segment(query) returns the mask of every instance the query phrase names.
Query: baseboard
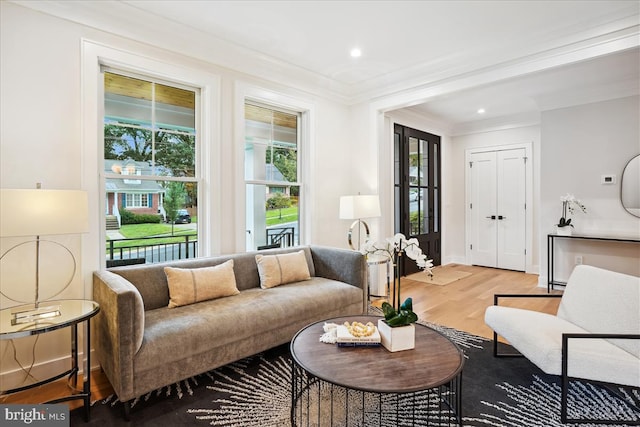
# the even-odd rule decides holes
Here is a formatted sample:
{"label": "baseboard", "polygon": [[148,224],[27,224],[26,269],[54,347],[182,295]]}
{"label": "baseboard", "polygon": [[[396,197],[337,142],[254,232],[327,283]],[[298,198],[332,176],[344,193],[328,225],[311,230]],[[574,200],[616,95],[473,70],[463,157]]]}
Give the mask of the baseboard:
{"label": "baseboard", "polygon": [[[71,367],[71,355],[34,364],[31,368],[30,365],[22,365],[28,370],[30,368],[30,373],[38,381],[58,375]],[[29,381],[26,372],[19,368],[14,370],[0,373],[0,390],[4,390],[16,388],[36,381]],[[94,356],[94,352],[92,349],[91,354],[91,371],[99,366],[99,364]],[[78,353],[80,373],[83,374],[83,353],[79,351]]]}

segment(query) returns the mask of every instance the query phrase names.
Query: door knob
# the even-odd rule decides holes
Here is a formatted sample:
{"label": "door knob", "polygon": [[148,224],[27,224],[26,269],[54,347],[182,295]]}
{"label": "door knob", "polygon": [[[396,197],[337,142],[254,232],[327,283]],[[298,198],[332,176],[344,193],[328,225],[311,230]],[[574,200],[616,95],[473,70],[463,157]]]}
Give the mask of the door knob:
{"label": "door knob", "polygon": [[495,220],[496,218],[496,216],[494,215],[490,216],[488,216],[485,218]]}
{"label": "door knob", "polygon": [[501,215],[499,215],[498,218],[500,220],[506,219],[506,217]]}

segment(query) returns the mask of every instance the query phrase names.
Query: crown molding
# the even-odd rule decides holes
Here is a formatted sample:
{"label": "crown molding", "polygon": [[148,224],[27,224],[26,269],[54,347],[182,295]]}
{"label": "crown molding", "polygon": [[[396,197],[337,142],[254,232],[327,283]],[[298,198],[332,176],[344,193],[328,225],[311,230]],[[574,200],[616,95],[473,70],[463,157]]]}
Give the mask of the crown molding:
{"label": "crown molding", "polygon": [[[150,19],[146,12],[119,1],[83,2],[13,0],[15,4],[122,37],[200,60],[212,66],[242,73],[252,78],[267,81],[347,105],[383,100],[382,105],[406,106],[427,100],[433,96],[470,88],[565,65],[640,46],[640,15],[635,7],[627,17],[602,17],[609,22],[590,23],[587,30],[571,28],[545,36],[545,40],[525,46],[514,46],[510,49],[486,49],[476,53],[454,54],[367,81],[361,84],[347,85],[320,74],[271,57],[256,51],[213,36],[185,25],[157,16]],[[157,31],[159,22],[166,31]]]}

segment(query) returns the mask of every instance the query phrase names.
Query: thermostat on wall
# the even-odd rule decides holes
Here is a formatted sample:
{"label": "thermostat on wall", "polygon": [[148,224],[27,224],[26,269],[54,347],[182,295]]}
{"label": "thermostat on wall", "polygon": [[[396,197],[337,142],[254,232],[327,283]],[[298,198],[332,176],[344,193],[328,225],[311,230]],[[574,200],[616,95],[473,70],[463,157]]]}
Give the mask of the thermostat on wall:
{"label": "thermostat on wall", "polygon": [[616,182],[616,175],[602,175],[601,178],[601,184],[615,184]]}

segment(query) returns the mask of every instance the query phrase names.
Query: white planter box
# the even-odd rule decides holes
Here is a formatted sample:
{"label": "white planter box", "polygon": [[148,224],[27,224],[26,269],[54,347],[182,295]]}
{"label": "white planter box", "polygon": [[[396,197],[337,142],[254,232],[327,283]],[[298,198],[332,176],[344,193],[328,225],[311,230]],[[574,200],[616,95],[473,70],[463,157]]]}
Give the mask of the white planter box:
{"label": "white planter box", "polygon": [[556,235],[565,236],[571,236],[572,234],[572,227],[570,226],[560,227],[556,226]]}
{"label": "white planter box", "polygon": [[384,319],[378,319],[378,330],[380,334],[382,344],[388,351],[393,352],[407,350],[415,348],[415,328],[414,324],[393,328],[387,325],[384,321]]}

